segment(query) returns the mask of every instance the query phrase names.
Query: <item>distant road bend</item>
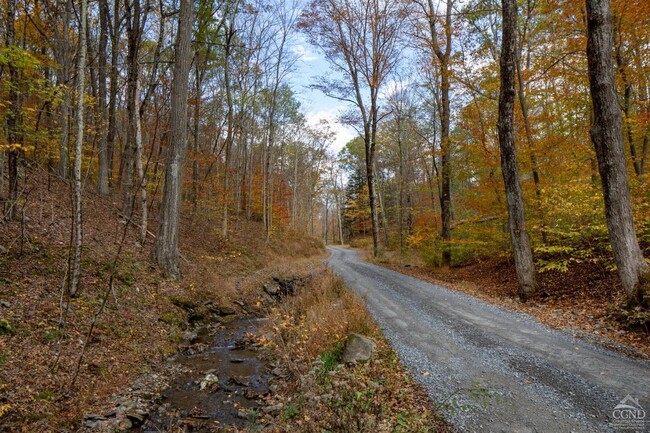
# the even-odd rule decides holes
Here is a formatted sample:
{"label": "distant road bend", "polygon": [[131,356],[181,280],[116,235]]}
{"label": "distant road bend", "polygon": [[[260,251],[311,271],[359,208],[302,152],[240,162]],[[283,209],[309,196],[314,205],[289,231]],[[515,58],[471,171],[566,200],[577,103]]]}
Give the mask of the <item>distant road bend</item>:
{"label": "distant road bend", "polygon": [[[461,409],[448,411],[447,418],[460,430],[466,432],[621,432],[634,421],[618,420],[613,413],[616,405],[629,394],[634,399],[647,414],[644,426],[636,431],[650,431],[650,364],[584,342],[540,324],[528,315],[514,313],[466,295],[359,260],[356,252],[339,248],[330,248],[331,255],[327,264],[361,297],[413,376],[426,387],[434,401],[449,400],[443,407],[457,407]],[[487,402],[476,396],[489,394]]]}

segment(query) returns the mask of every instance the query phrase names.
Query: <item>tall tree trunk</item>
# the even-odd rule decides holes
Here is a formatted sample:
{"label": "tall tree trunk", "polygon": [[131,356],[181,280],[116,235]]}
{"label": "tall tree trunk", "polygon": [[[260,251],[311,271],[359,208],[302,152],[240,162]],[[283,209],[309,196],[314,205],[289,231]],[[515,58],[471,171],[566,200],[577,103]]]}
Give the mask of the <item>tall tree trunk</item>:
{"label": "tall tree trunk", "polygon": [[628,186],[628,176],[623,145],[622,120],[615,83],[612,56],[612,16],[610,0],[586,0],[588,32],[587,51],[590,87],[594,116],[591,132],[592,141],[595,147],[602,184],[607,224],[614,257],[621,282],[626,292],[630,306],[641,303],[647,305],[650,300],[650,268],[645,261],[636,236]]}
{"label": "tall tree trunk", "polygon": [[181,0],[179,13],[171,96],[170,127],[170,147],[168,151],[165,172],[165,181],[159,219],[159,227],[155,244],[154,255],[157,262],[167,276],[176,279],[180,279],[179,258],[179,229],[182,185],[183,163],[187,137],[187,101],[189,90],[189,78],[191,58],[192,8],[192,0]]}
{"label": "tall tree trunk", "polygon": [[128,40],[127,67],[127,90],[126,88],[128,122],[126,144],[124,150],[123,197],[122,212],[127,218],[131,216],[134,199],[134,173],[136,154],[137,118],[139,115],[139,101],[137,98],[137,92],[139,76],[139,70],[138,59],[140,43],[141,29],[141,13],[140,0],[126,0],[125,4]]}
{"label": "tall tree trunk", "polygon": [[230,188],[229,184],[230,176],[230,157],[234,134],[234,129],[233,102],[230,69],[230,60],[232,44],[235,36],[234,22],[237,12],[237,5],[235,5],[234,10],[230,19],[230,23],[226,26],[226,33],[224,51],[224,82],[226,95],[227,111],[227,127],[226,140],[224,152],[224,178],[223,183],[224,191],[222,215],[222,235],[224,238],[228,237],[228,212],[229,208]]}
{"label": "tall tree trunk", "polygon": [[449,243],[451,240],[451,222],[452,216],[451,207],[451,166],[450,143],[450,100],[449,91],[450,87],[448,66],[445,64],[442,73],[441,83],[442,103],[441,134],[441,173],[442,177],[441,188],[441,218],[442,224],[441,237],[444,243],[442,257],[443,264],[447,265],[451,264],[451,246]]}
{"label": "tall tree trunk", "polygon": [[[373,245],[373,255],[377,258],[380,254],[379,229],[379,223],[377,205],[377,200],[375,170],[376,139],[378,124],[378,105],[377,107],[378,88],[370,86],[370,112],[365,120],[364,137],[366,164],[366,179],[368,187],[369,203],[371,214],[371,221]],[[361,97],[357,96],[357,100],[360,101]],[[357,104],[362,107],[362,102]],[[356,90],[358,95],[360,91]]]}
{"label": "tall tree trunk", "polygon": [[438,41],[438,30],[436,24],[437,18],[436,9],[433,4],[433,0],[428,0],[425,10],[429,27],[429,33],[432,53],[437,59],[441,82],[441,110],[440,114],[441,128],[441,184],[439,196],[441,209],[441,237],[443,241],[442,262],[446,265],[451,264],[451,225],[452,215],[451,192],[451,170],[450,115],[450,62],[452,46],[452,37],[453,31],[452,26],[453,0],[448,0],[446,6],[444,33],[445,37],[444,52]]}
{"label": "tall tree trunk", "polygon": [[517,9],[516,0],[503,0],[502,4],[503,24],[503,32],[500,65],[500,77],[501,85],[499,99],[499,107],[498,130],[502,172],[504,180],[508,207],[509,225],[520,296],[524,300],[537,291],[537,285],[530,241],[525,226],[524,207],[521,187],[519,181],[517,160],[515,144],[514,125],[515,79]]}
{"label": "tall tree trunk", "polygon": [[74,247],[73,264],[70,279],[69,292],[70,296],[75,296],[78,290],[81,270],[82,237],[83,233],[82,227],[81,170],[83,153],[82,148],[84,136],[84,97],[86,54],[87,48],[86,44],[87,10],[87,0],[80,0],[80,11],[79,48],[77,60],[77,82],[76,91],[77,95],[76,114],[76,138],[74,168],[73,172],[74,182],[73,219],[74,243]]}
{"label": "tall tree trunk", "polygon": [[70,55],[69,28],[71,17],[71,9],[70,4],[71,0],[62,0],[64,5],[64,15],[63,32],[60,44],[61,46],[59,51],[61,67],[60,76],[60,80],[57,76],[58,85],[63,86],[62,92],[61,115],[61,141],[59,149],[58,175],[66,179],[68,175],[70,129],[69,109],[70,111],[70,92],[67,87],[70,76]]}
{"label": "tall tree trunk", "polygon": [[114,0],[113,15],[113,22],[111,32],[111,54],[110,81],[109,95],[108,116],[107,141],[108,182],[110,186],[114,182],[113,169],[114,152],[117,135],[117,119],[116,115],[117,109],[118,77],[119,46],[120,28],[120,23],[119,10],[120,0]]}
{"label": "tall tree trunk", "polygon": [[525,85],[522,71],[521,60],[523,49],[523,40],[516,54],[516,65],[518,88],[518,96],[521,110],[524,122],[524,126],[532,173],[535,189],[537,208],[541,221],[542,230],[541,231],[543,242],[547,244],[547,226],[542,204],[542,193],[539,170],[539,164],[535,150],[526,97]]}
{"label": "tall tree trunk", "polygon": [[[19,120],[20,104],[18,90],[18,71],[13,63],[9,61],[9,77],[10,81],[9,90],[9,103],[10,107],[6,116],[7,138],[10,146],[8,152],[8,169],[9,185],[8,206],[5,213],[6,218],[10,220],[14,218],[16,204],[18,197],[18,167],[19,149],[15,146],[20,144]],[[15,30],[16,0],[10,0],[7,2],[6,21],[6,47],[14,46]]]}
{"label": "tall tree trunk", "polygon": [[641,159],[637,154],[631,120],[630,121],[631,111],[632,86],[629,80],[626,69],[627,66],[623,58],[620,36],[616,42],[615,58],[620,76],[623,83],[623,121],[625,129],[625,134],[627,139],[633,166],[636,176],[642,176]]}
{"label": "tall tree trunk", "polygon": [[98,86],[98,106],[99,117],[98,122],[99,144],[98,167],[98,192],[103,195],[109,194],[109,168],[107,141],[107,135],[105,125],[107,114],[106,106],[107,88],[107,54],[109,9],[107,0],[99,0],[100,34],[98,48],[98,77],[99,81]]}
{"label": "tall tree trunk", "polygon": [[[141,122],[142,110],[138,109],[134,116],[135,142],[135,156],[136,168],[138,179],[138,187],[140,194],[141,215],[140,216],[140,244],[144,245],[146,241],[148,222],[147,182],[146,181],[144,166],[144,151],[143,147]],[[139,105],[141,89],[140,80],[140,72],[138,67],[138,74],[136,78],[135,94],[135,98]]]}
{"label": "tall tree trunk", "polygon": [[193,149],[194,157],[192,163],[192,182],[191,201],[195,209],[198,203],[199,179],[199,164],[198,157],[200,149],[199,139],[200,133],[200,117],[202,93],[202,80],[203,76],[200,69],[200,57],[198,54],[195,59],[195,98],[193,120]]}
{"label": "tall tree trunk", "polygon": [[404,200],[406,187],[405,174],[406,167],[405,167],[404,144],[402,140],[402,113],[398,108],[396,119],[398,155],[398,174],[399,178],[398,197],[398,220],[399,242],[400,253],[402,253],[404,249],[404,212],[405,204]]}
{"label": "tall tree trunk", "polygon": [[371,214],[371,220],[373,244],[373,254],[376,258],[380,254],[379,235],[379,227],[377,207],[375,187],[374,170],[375,148],[375,144],[368,132],[367,134],[367,138],[364,139],[365,143],[366,171],[366,177],[368,188],[369,202]]}

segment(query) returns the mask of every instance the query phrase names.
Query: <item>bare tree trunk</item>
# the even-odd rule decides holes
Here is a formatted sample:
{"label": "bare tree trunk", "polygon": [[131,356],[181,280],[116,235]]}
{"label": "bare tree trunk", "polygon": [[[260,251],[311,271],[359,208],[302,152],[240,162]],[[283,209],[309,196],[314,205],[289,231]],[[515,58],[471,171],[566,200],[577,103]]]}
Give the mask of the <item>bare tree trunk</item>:
{"label": "bare tree trunk", "polygon": [[[15,213],[15,208],[18,197],[18,166],[19,150],[15,145],[20,144],[19,121],[20,106],[18,90],[18,71],[12,62],[9,62],[9,74],[10,78],[9,95],[9,102],[10,108],[6,116],[7,138],[10,146],[8,152],[8,170],[9,184],[8,207],[6,210],[5,215],[8,220],[13,220]],[[7,4],[6,29],[6,45],[9,47],[14,44],[15,30],[16,0],[9,0]]]}
{"label": "bare tree trunk", "polygon": [[625,64],[622,53],[621,41],[617,39],[616,43],[615,58],[620,76],[623,82],[624,89],[623,94],[623,121],[625,129],[625,134],[627,139],[634,170],[637,177],[642,175],[641,160],[637,153],[632,126],[630,119],[631,113],[631,107],[632,87],[628,78]]}
{"label": "bare tree trunk", "polygon": [[198,153],[200,150],[199,138],[200,134],[200,119],[202,83],[202,76],[199,63],[199,57],[197,54],[195,61],[195,99],[193,124],[193,132],[194,138],[193,143],[194,147],[193,151],[195,156],[192,162],[192,184],[191,201],[195,209],[198,203],[199,179],[199,168]]}
{"label": "bare tree trunk", "polygon": [[398,173],[399,177],[398,200],[398,213],[399,247],[401,253],[404,248],[404,199],[406,183],[405,180],[405,169],[404,146],[402,139],[402,115],[401,111],[397,110],[396,122],[397,134],[398,158]]}
{"label": "bare tree trunk", "polygon": [[[379,224],[377,206],[377,195],[375,191],[376,184],[375,173],[376,138],[378,123],[378,108],[377,104],[378,88],[370,86],[370,112],[365,122],[364,132],[364,136],[366,163],[366,178],[368,186],[369,200],[371,215],[373,246],[373,255],[377,258],[380,254],[379,231]],[[361,101],[361,97],[357,95],[357,101]],[[362,102],[357,104],[362,107]],[[358,95],[360,91],[356,90]]]}
{"label": "bare tree trunk", "polygon": [[58,174],[63,178],[67,178],[68,174],[69,146],[70,136],[69,138],[70,123],[69,115],[70,103],[70,93],[67,87],[70,76],[70,57],[69,28],[71,17],[71,11],[70,2],[73,0],[63,0],[64,6],[64,19],[63,32],[61,44],[60,55],[61,69],[60,74],[61,78],[58,79],[59,85],[65,86],[62,93],[61,114],[61,143],[59,149]]}
{"label": "bare tree trunk", "polygon": [[230,187],[229,185],[230,157],[234,133],[233,99],[232,95],[230,71],[230,59],[232,44],[235,35],[234,22],[237,12],[237,6],[236,4],[230,18],[230,22],[226,27],[226,31],[224,51],[224,82],[226,94],[227,110],[227,130],[225,147],[224,152],[224,179],[223,183],[224,189],[222,223],[222,235],[224,238],[228,237],[228,213],[229,207]]}
{"label": "bare tree trunk", "polygon": [[339,240],[339,244],[342,245],[344,244],[343,231],[342,213],[341,208],[341,204],[337,196],[337,214],[338,224]]}
{"label": "bare tree trunk", "polygon": [[[144,152],[142,139],[141,116],[141,110],[138,109],[133,120],[135,129],[135,141],[136,153],[135,157],[136,163],[136,167],[138,178],[138,183],[140,194],[141,211],[140,232],[140,244],[144,245],[146,241],[148,221],[147,185],[143,164]],[[136,79],[135,94],[135,98],[139,106],[141,88],[140,83],[140,78],[139,67]]]}
{"label": "bare tree trunk", "polygon": [[503,24],[503,33],[500,66],[501,85],[499,100],[499,109],[498,130],[502,172],[504,180],[508,207],[509,225],[520,296],[524,301],[537,291],[537,285],[531,247],[525,223],[523,197],[519,181],[514,131],[514,104],[516,95],[515,88],[517,8],[516,0],[503,0],[502,4]]}
{"label": "bare tree trunk", "polygon": [[370,210],[371,212],[372,235],[373,241],[373,254],[376,258],[380,254],[379,235],[379,227],[375,187],[374,170],[375,148],[375,143],[372,139],[369,130],[365,135],[364,140],[365,144],[366,168],[366,177],[368,188]]}
{"label": "bare tree trunk", "polygon": [[74,168],[74,191],[73,214],[74,247],[73,264],[70,279],[69,292],[70,296],[75,296],[78,290],[81,269],[82,237],[83,233],[82,228],[81,170],[83,153],[82,148],[84,136],[84,97],[86,54],[87,0],[80,0],[80,13],[79,17],[80,21],[79,38],[79,53],[77,59],[77,86],[76,127],[77,125]]}
{"label": "bare tree trunk", "polygon": [[292,191],[292,220],[291,224],[293,229],[296,230],[297,228],[297,213],[298,199],[297,195],[298,183],[298,143],[295,144],[294,153],[293,180]]}
{"label": "bare tree trunk", "polygon": [[107,135],[104,121],[105,122],[107,115],[106,105],[107,89],[107,58],[106,54],[108,39],[108,28],[109,12],[107,0],[99,0],[100,33],[98,51],[98,76],[99,80],[98,87],[98,104],[99,120],[98,124],[99,144],[98,167],[98,192],[103,195],[109,194],[109,173],[108,169],[109,165],[108,158]]}
{"label": "bare tree trunk", "polygon": [[596,151],[605,204],[605,211],[610,240],[620,279],[625,290],[630,305],[643,304],[647,305],[650,300],[650,268],[646,262],[639,246],[635,230],[628,186],[628,176],[623,145],[622,118],[616,90],[612,57],[612,16],[610,0],[586,0],[588,32],[587,51],[590,87],[593,106],[594,118],[591,130],[591,136]]}
{"label": "bare tree trunk", "polygon": [[[385,247],[388,247],[388,225],[387,220],[386,209],[384,203],[383,190],[385,187],[385,183],[383,178],[380,178],[381,182],[380,186],[377,192],[377,198],[379,207],[378,218],[381,217],[381,227],[383,234],[383,238]],[[376,182],[377,175],[375,171],[374,176]]]}
{"label": "bare tree trunk", "polygon": [[140,0],[126,0],[125,3],[128,39],[127,68],[127,90],[126,88],[128,124],[126,145],[124,149],[123,197],[122,212],[127,218],[131,215],[134,201],[134,170],[136,155],[137,118],[139,115],[139,101],[137,98],[137,92],[139,76],[139,70],[138,59],[140,43],[141,29],[141,13]]}
{"label": "bare tree trunk", "polygon": [[249,222],[252,218],[252,206],[253,176],[254,172],[253,167],[253,148],[252,143],[249,147],[248,166],[247,194],[246,207],[246,217]]}
{"label": "bare tree trunk", "polygon": [[107,146],[108,180],[110,186],[114,181],[113,164],[114,154],[117,132],[117,120],[116,116],[117,106],[118,80],[119,42],[120,21],[119,14],[119,10],[120,0],[114,0],[113,15],[113,24],[111,34],[111,57],[109,99],[108,113]]}
{"label": "bare tree trunk", "polygon": [[428,22],[431,47],[433,52],[438,61],[441,83],[441,110],[440,114],[441,128],[441,182],[439,195],[441,210],[441,237],[444,243],[442,255],[443,264],[447,265],[451,264],[451,247],[450,249],[452,212],[451,197],[451,165],[450,120],[451,115],[450,100],[450,61],[452,46],[452,15],[454,0],[446,1],[445,26],[444,24],[445,46],[443,51],[438,41],[438,30],[436,24],[437,19],[436,10],[432,0],[427,0],[427,7],[424,7]]}
{"label": "bare tree trunk", "polygon": [[[534,143],[526,98],[526,92],[521,63],[522,59],[524,41],[522,40],[517,50],[516,61],[516,67],[518,87],[518,96],[523,119],[527,145],[531,164],[533,180],[534,180],[537,208],[540,216],[542,229],[541,233],[544,244],[547,242],[547,226],[542,204],[542,192],[537,155],[534,148]],[[527,3],[527,20],[525,25],[526,27],[532,13],[530,0]],[[523,37],[525,38],[527,34],[527,28],[524,28]]]}
{"label": "bare tree trunk", "polygon": [[170,147],[168,151],[162,202],[159,218],[159,225],[157,237],[155,243],[154,255],[157,262],[167,276],[176,279],[180,279],[179,258],[179,228],[182,186],[183,164],[187,138],[187,101],[189,90],[189,77],[191,57],[192,9],[193,2],[189,0],[181,0],[178,22],[178,29],[176,42],[173,81],[171,93],[170,132]]}

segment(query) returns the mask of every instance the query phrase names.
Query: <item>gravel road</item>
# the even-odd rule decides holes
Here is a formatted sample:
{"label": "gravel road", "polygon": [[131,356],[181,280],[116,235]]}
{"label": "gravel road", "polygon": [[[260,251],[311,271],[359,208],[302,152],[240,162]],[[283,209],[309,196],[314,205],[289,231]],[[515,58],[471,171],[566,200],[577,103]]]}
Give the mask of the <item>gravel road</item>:
{"label": "gravel road", "polygon": [[[359,260],[356,252],[338,248],[330,248],[329,266],[361,297],[413,376],[426,387],[430,395],[446,413],[446,418],[460,430],[466,432],[617,432],[650,431],[650,414],[644,424],[642,419],[650,409],[650,365],[584,342],[540,324],[529,315],[511,312],[467,295]],[[638,400],[638,406],[632,399],[626,402],[634,409],[615,412],[615,407],[628,395]],[[631,415],[637,419],[619,419]]]}

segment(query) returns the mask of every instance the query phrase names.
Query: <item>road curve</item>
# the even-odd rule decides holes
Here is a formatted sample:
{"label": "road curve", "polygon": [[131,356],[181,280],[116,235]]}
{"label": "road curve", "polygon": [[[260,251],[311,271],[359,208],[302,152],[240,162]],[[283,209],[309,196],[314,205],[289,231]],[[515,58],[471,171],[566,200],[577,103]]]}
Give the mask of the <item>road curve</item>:
{"label": "road curve", "polygon": [[[529,315],[511,312],[473,297],[359,260],[357,252],[339,248],[329,248],[331,254],[327,263],[363,300],[413,376],[426,387],[430,395],[446,413],[446,418],[460,430],[466,432],[589,432],[650,431],[650,365],[584,342],[540,324]],[[642,427],[638,420],[620,420],[613,408],[629,394],[649,415]],[[637,410],[633,413],[640,418],[644,413]],[[634,430],[622,429],[636,426]]]}

